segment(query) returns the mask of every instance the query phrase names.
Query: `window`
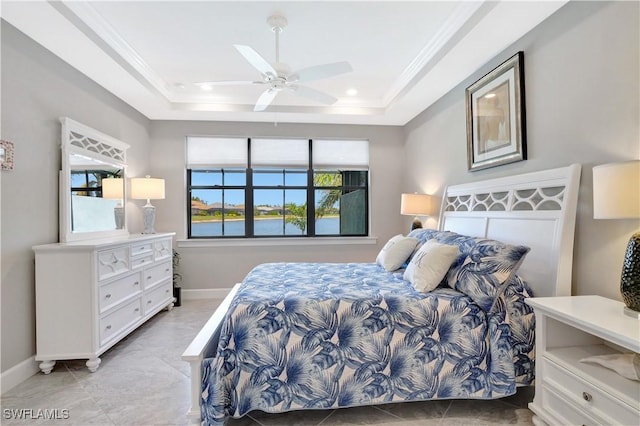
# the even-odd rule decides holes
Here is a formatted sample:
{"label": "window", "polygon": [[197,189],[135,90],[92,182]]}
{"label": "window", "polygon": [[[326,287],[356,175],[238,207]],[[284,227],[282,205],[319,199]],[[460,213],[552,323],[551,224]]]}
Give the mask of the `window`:
{"label": "window", "polygon": [[94,169],[70,170],[71,187],[71,194],[77,196],[98,197],[102,197],[102,180],[111,177],[119,177],[119,170]]}
{"label": "window", "polygon": [[368,236],[368,140],[332,140],[187,137],[187,150],[188,230],[188,238],[331,236]]}

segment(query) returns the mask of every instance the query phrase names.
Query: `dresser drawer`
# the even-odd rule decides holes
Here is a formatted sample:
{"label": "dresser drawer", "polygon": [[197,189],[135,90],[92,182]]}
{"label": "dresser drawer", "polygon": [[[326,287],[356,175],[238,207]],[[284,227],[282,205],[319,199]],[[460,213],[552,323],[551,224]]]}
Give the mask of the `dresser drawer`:
{"label": "dresser drawer", "polygon": [[156,261],[164,259],[168,259],[172,257],[172,239],[163,239],[165,240],[156,241],[154,244],[154,258]]}
{"label": "dresser drawer", "polygon": [[100,345],[102,346],[109,342],[113,338],[117,337],[117,335],[138,321],[142,318],[141,299],[137,298],[132,301],[127,303],[120,308],[100,319],[99,324],[99,331]]}
{"label": "dresser drawer", "polygon": [[546,382],[549,386],[554,388],[568,399],[581,408],[587,414],[600,419],[606,424],[638,424],[639,412],[623,402],[606,393],[601,389],[575,375],[559,366],[545,357],[542,360],[546,378]]}
{"label": "dresser drawer", "polygon": [[145,290],[150,289],[161,283],[163,281],[168,279],[172,277],[172,267],[171,262],[165,262],[149,268],[144,271],[144,285]]}
{"label": "dresser drawer", "polygon": [[122,301],[142,292],[142,276],[140,272],[134,274],[127,276],[100,286],[98,293],[99,293],[99,306],[100,314],[115,306]]}
{"label": "dresser drawer", "polygon": [[153,250],[153,242],[142,242],[144,243],[139,243],[131,245],[131,256],[134,257],[142,255],[145,255],[152,254]]}
{"label": "dresser drawer", "polygon": [[143,295],[143,300],[145,315],[149,313],[160,306],[167,304],[171,300],[173,296],[172,291],[172,285],[170,281],[167,282],[148,292]]}
{"label": "dresser drawer", "polygon": [[136,269],[150,265],[153,263],[153,257],[152,253],[148,253],[147,255],[135,257],[136,258],[132,258],[131,263],[132,269]]}
{"label": "dresser drawer", "polygon": [[129,271],[130,267],[129,249],[128,245],[107,250],[100,251],[97,253],[98,273],[98,280],[104,280],[118,275],[125,272]]}

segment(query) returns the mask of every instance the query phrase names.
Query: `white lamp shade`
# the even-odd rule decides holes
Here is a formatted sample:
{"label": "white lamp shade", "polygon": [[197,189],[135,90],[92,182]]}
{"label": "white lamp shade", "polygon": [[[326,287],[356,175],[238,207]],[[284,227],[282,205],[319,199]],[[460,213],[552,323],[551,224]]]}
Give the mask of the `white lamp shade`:
{"label": "white lamp shade", "polygon": [[406,193],[401,195],[401,215],[408,215],[417,216],[422,215],[426,216],[431,214],[431,196],[426,194],[412,194]]}
{"label": "white lamp shade", "polygon": [[618,163],[611,163],[593,167],[593,195],[594,219],[627,219],[640,218],[640,160]]}
{"label": "white lamp shade", "polygon": [[154,178],[147,177],[143,178],[131,178],[131,199],[165,199],[165,184],[164,179]]}
{"label": "white lamp shade", "polygon": [[108,178],[102,180],[102,197],[106,199],[122,199],[124,195],[124,186],[122,178]]}

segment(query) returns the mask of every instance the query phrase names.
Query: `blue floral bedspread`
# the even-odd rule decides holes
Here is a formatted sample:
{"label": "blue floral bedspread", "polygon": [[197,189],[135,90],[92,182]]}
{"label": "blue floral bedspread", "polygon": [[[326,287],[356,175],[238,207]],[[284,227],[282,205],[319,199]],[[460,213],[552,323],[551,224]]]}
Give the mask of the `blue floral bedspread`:
{"label": "blue floral bedspread", "polygon": [[466,295],[446,286],[427,293],[420,293],[402,278],[402,271],[391,273],[372,263],[272,263],[259,265],[248,274],[234,299],[223,323],[216,356],[203,361],[202,401],[201,410],[203,424],[221,424],[227,417],[240,417],[253,410],[268,412],[346,407],[404,401],[459,398],[492,399],[514,394],[517,385],[531,385],[534,375],[533,346],[534,316],[523,300],[531,294],[525,283],[516,277],[500,296],[492,312],[485,312]]}

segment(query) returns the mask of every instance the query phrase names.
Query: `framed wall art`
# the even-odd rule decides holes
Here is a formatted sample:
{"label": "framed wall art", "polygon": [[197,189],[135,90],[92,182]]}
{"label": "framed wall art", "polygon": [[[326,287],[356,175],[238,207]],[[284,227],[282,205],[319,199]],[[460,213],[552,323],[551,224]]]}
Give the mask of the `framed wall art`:
{"label": "framed wall art", "polygon": [[474,83],[466,89],[467,144],[468,170],[473,171],[501,165],[526,159],[526,132],[525,109],[524,74],[524,52],[519,52]]}
{"label": "framed wall art", "polygon": [[0,140],[0,170],[13,170],[14,162],[14,144],[11,142],[3,140]]}

